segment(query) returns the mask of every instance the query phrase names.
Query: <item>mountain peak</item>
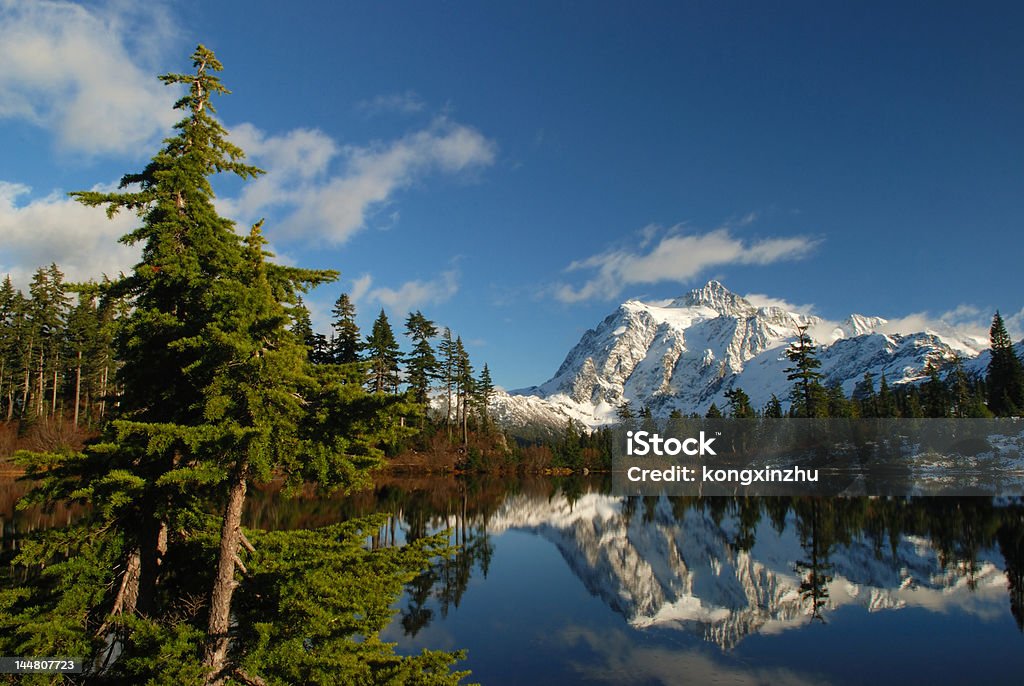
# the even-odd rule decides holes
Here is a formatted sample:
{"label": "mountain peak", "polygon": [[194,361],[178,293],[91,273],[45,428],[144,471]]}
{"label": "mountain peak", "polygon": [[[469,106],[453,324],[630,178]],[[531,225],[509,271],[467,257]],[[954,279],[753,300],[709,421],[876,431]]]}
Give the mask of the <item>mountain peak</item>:
{"label": "mountain peak", "polygon": [[752,314],[756,309],[751,303],[740,296],[730,291],[721,283],[716,280],[710,280],[702,287],[691,291],[682,297],[675,300],[672,304],[676,307],[687,307],[706,306],[724,315],[743,315]]}

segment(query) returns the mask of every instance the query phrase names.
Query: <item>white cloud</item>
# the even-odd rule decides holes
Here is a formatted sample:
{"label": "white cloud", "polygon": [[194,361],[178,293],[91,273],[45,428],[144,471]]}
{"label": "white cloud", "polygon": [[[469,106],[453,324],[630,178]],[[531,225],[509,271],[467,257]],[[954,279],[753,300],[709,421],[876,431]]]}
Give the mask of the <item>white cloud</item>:
{"label": "white cloud", "polygon": [[118,239],[137,225],[138,218],[132,213],[122,212],[109,220],[101,209],[86,207],[65,195],[54,193],[18,206],[17,199],[29,194],[31,189],[23,185],[0,181],[0,274],[10,273],[16,283],[25,288],[35,268],[56,262],[69,280],[85,280],[106,274],[112,277],[131,268],[138,259],[140,250],[117,243]]}
{"label": "white cloud", "polygon": [[424,110],[426,105],[413,90],[408,90],[404,92],[380,95],[371,99],[358,102],[355,107],[358,111],[368,115],[390,112],[394,112],[402,114],[413,114]]}
{"label": "white cloud", "polygon": [[122,2],[90,9],[68,2],[20,2],[16,0],[0,0],[0,113],[0,118],[18,118],[53,131],[61,149],[89,154],[106,153],[139,153],[150,143],[166,134],[177,117],[171,108],[176,94],[156,80],[153,63],[139,64],[139,55],[154,59],[175,29],[159,4],[148,4],[146,11]]}
{"label": "white cloud", "polygon": [[808,237],[774,238],[753,242],[746,242],[731,235],[727,229],[720,229],[704,234],[683,235],[678,225],[646,252],[639,252],[623,249],[610,251],[571,263],[566,271],[596,271],[595,275],[578,288],[565,284],[559,284],[554,291],[555,298],[567,303],[597,298],[608,299],[618,296],[624,288],[631,285],[689,281],[706,269],[731,264],[768,264],[779,261],[803,258],[815,248],[817,241]]}
{"label": "white cloud", "polygon": [[[394,194],[432,173],[455,174],[491,165],[496,156],[496,146],[476,129],[440,118],[426,128],[390,142],[340,148],[328,135],[316,130],[296,130],[280,136],[269,136],[248,123],[232,128],[232,137],[250,156],[254,162],[268,170],[266,175],[248,184],[239,198],[223,200],[218,204],[222,211],[244,222],[253,221],[270,207],[284,208],[287,214],[278,224],[289,235],[321,238],[335,244],[343,243],[365,226],[369,216],[392,200]],[[331,163],[339,157],[343,168],[340,173],[332,176],[328,172]],[[392,213],[388,219],[393,222],[398,216]]]}
{"label": "white cloud", "polygon": [[383,287],[372,288],[372,276],[365,274],[354,280],[350,297],[355,302],[365,301],[378,303],[388,308],[400,316],[426,306],[446,302],[459,291],[458,274],[457,270],[448,270],[429,280],[414,280],[406,282],[397,288]]}
{"label": "white cloud", "polygon": [[1015,314],[1004,317],[1004,322],[1009,333],[1014,341],[1018,341],[1024,338],[1024,308],[1023,308]]}
{"label": "white cloud", "polygon": [[815,310],[815,305],[811,304],[794,304],[782,299],[758,293],[750,293],[742,296],[749,302],[756,307],[776,307],[788,312],[793,312],[806,315],[812,315]]}
{"label": "white cloud", "polygon": [[349,295],[352,303],[360,303],[369,291],[372,284],[372,278],[370,274],[364,274],[353,280],[351,291]]}
{"label": "white cloud", "polygon": [[989,316],[976,306],[962,304],[953,309],[937,316],[924,312],[912,313],[905,316],[889,320],[880,330],[883,333],[904,335],[924,331],[931,331],[939,334],[950,335],[957,333],[987,339],[990,322]]}

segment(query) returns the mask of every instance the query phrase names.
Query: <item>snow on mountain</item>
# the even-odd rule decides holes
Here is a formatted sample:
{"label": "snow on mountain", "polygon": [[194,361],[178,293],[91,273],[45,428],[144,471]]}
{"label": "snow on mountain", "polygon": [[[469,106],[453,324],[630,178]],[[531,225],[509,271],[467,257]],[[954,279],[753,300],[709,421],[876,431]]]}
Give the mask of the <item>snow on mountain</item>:
{"label": "snow on mountain", "polygon": [[882,318],[854,314],[841,323],[827,322],[815,316],[792,312],[774,306],[758,307],[713,280],[675,300],[657,303],[628,300],[580,339],[551,379],[538,386],[495,395],[494,414],[512,423],[538,421],[549,427],[563,427],[569,417],[591,427],[615,421],[615,410],[625,399],[663,416],[673,411],[704,413],[713,402],[722,407],[726,404],[725,392],[735,387],[743,388],[756,408],[765,405],[773,393],[785,403],[788,397],[785,350],[798,334],[797,327],[804,326],[821,349],[819,353],[825,384],[838,381],[848,395],[867,371],[877,380],[884,374],[891,385],[919,380],[930,357],[951,360],[956,354],[968,360],[977,357],[984,347],[975,337],[953,331],[900,334],[888,332],[889,322]]}
{"label": "snow on mountain", "polygon": [[[796,562],[807,558],[792,524],[780,535],[768,521],[759,525],[754,546],[747,552],[732,545],[738,523],[729,517],[718,524],[709,513],[691,509],[678,519],[667,499],[659,500],[652,516],[625,516],[622,499],[589,492],[571,503],[564,498],[537,498],[522,494],[508,498],[486,525],[492,535],[508,530],[528,531],[552,542],[587,589],[637,628],[658,627],[687,631],[728,650],[753,632],[774,633],[806,624],[815,602],[802,589]],[[858,605],[872,612],[917,606],[937,610],[955,605],[963,606],[978,594],[1006,594],[1006,578],[995,553],[979,561],[972,579],[943,563],[938,551],[924,538],[903,535],[894,550],[886,546],[880,550],[867,541],[856,540],[832,549],[826,612],[845,605]]]}

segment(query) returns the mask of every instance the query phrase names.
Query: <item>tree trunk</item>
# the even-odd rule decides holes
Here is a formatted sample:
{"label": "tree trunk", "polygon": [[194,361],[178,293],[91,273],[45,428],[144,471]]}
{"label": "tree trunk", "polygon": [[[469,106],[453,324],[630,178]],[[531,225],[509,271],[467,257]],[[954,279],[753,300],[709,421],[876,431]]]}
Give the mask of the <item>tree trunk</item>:
{"label": "tree trunk", "polygon": [[466,450],[468,456],[468,392],[463,397],[462,406],[463,404],[462,422],[463,444],[464,450]]}
{"label": "tree trunk", "polygon": [[107,393],[107,383],[109,366],[105,364],[103,371],[100,392],[100,398],[99,419],[102,420],[105,414],[106,399]]}
{"label": "tree trunk", "polygon": [[82,353],[79,349],[77,356],[76,375],[75,386],[74,419],[74,426],[77,428],[79,424],[79,413],[81,394],[81,365]]}
{"label": "tree trunk", "polygon": [[155,516],[151,513],[145,518],[152,523],[141,536],[139,546],[140,553],[139,574],[136,610],[143,615],[148,615],[154,611],[156,602],[156,592],[161,565],[167,549],[167,525],[165,521],[155,520]]}
{"label": "tree trunk", "polygon": [[38,377],[37,402],[37,416],[42,417],[44,416],[45,401],[44,384],[44,369],[45,359],[44,354],[41,349],[39,360]]}
{"label": "tree trunk", "polygon": [[[125,614],[135,614],[139,594],[140,556],[139,548],[135,548],[129,555],[126,561],[118,592],[115,597],[110,614],[114,615]],[[94,634],[98,637],[104,637],[111,624],[106,620]]]}
{"label": "tree trunk", "polygon": [[211,594],[206,650],[204,660],[205,665],[211,669],[207,683],[214,684],[222,682],[225,676],[229,640],[228,636],[232,596],[237,583],[234,578],[241,533],[241,516],[246,493],[246,471],[244,467],[238,470],[230,486],[227,503],[225,507],[219,552],[217,572]]}
{"label": "tree trunk", "polygon": [[31,373],[30,366],[31,362],[27,360],[26,365],[22,396],[22,401],[20,415],[23,418],[28,412],[28,408],[30,381]]}

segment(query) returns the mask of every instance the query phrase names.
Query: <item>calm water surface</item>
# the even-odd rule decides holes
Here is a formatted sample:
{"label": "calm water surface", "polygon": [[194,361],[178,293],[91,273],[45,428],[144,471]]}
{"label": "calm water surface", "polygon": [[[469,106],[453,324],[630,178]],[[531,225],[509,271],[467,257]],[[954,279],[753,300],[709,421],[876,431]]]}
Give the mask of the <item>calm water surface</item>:
{"label": "calm water surface", "polygon": [[[661,683],[794,684],[1024,683],[1022,588],[1024,561],[1024,507],[985,499],[868,500],[623,498],[606,495],[607,483],[578,480],[453,479],[455,478],[383,479],[374,490],[343,498],[303,497],[287,501],[271,490],[252,494],[246,524],[266,529],[316,526],[375,511],[392,515],[368,545],[384,546],[447,529],[461,552],[453,559],[439,562],[409,586],[383,639],[398,642],[401,652],[418,652],[421,648],[466,649],[473,680],[486,684]],[[24,523],[6,517],[4,524],[7,542]]]}

